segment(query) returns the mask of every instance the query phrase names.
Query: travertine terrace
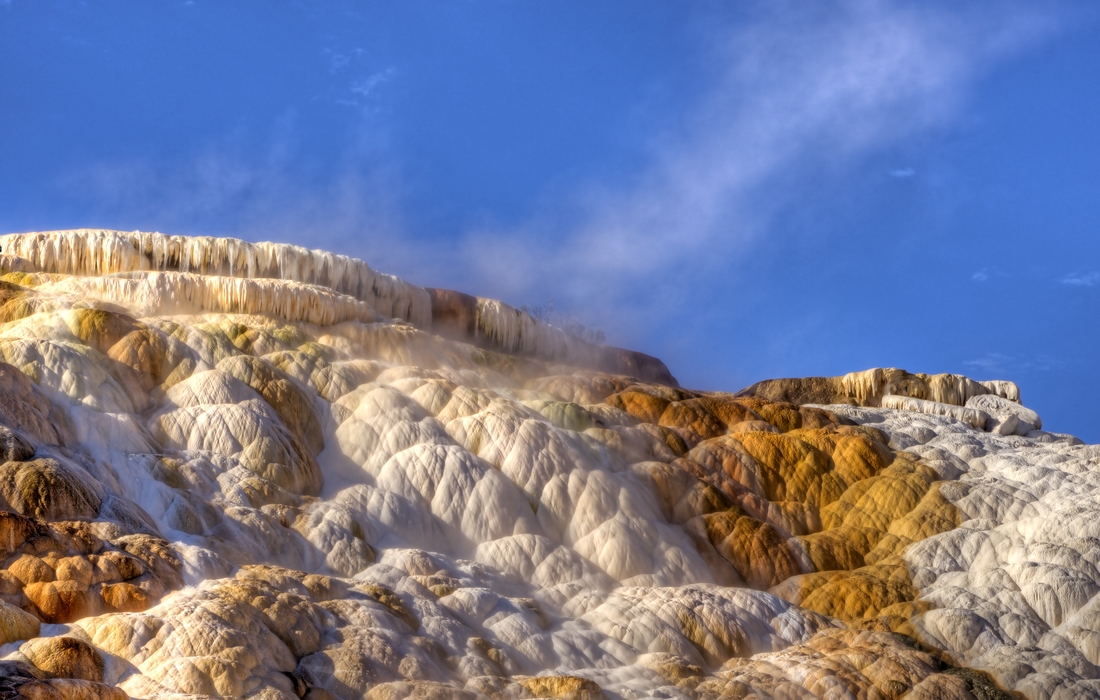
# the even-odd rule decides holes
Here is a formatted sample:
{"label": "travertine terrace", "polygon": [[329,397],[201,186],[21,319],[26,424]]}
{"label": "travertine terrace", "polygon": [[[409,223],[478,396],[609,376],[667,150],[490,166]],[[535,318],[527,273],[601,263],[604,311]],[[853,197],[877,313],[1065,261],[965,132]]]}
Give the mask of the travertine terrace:
{"label": "travertine terrace", "polygon": [[1100,449],[1046,428],[1011,383],[879,369],[833,377],[766,380],[735,395],[680,388],[659,359],[585,343],[500,302],[410,284],[345,256],[282,245],[140,233],[82,230],[0,236],[0,547],[0,696],[36,699],[115,698],[608,698],[1100,698]]}

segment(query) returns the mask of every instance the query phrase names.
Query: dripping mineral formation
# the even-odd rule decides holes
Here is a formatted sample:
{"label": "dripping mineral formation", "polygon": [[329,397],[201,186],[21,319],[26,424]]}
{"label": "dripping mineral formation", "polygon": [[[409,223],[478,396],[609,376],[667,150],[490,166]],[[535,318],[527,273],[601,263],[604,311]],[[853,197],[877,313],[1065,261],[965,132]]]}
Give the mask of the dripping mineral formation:
{"label": "dripping mineral formation", "polygon": [[440,698],[881,698],[1100,698],[1100,448],[1048,430],[1011,382],[878,369],[841,376],[763,381],[737,394],[681,389],[659,359],[583,342],[500,302],[406,283],[348,257],[284,245],[82,229],[0,236],[0,548],[0,696],[50,700],[148,698],[358,699]]}

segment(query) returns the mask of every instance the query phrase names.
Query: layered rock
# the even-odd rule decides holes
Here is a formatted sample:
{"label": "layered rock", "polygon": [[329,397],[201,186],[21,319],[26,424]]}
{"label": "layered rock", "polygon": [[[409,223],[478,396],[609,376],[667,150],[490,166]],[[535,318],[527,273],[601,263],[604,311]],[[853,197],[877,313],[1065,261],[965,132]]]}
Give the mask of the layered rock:
{"label": "layered rock", "polygon": [[[422,330],[436,330],[446,336],[505,353],[615,373],[626,373],[659,382],[676,384],[662,361],[642,353],[588,343],[497,300],[473,297],[448,290],[426,289],[374,270],[357,258],[285,244],[248,242],[230,238],[169,236],[158,233],[83,230],[0,235],[0,267],[2,271],[60,273],[59,291],[111,302],[116,300],[132,310],[165,313],[194,313],[211,312],[275,314],[287,320],[329,325],[346,319],[369,320],[372,315],[403,320]],[[265,283],[268,279],[283,281],[279,284]]]}
{"label": "layered rock", "polygon": [[497,302],[411,286],[346,257],[280,245],[93,231],[3,236],[0,285],[0,655],[0,693],[31,698],[643,698],[883,698],[1100,697],[1100,564],[1095,447],[1043,429],[1012,383],[879,369],[840,377],[764,381],[737,395],[680,389],[659,360],[584,344]]}

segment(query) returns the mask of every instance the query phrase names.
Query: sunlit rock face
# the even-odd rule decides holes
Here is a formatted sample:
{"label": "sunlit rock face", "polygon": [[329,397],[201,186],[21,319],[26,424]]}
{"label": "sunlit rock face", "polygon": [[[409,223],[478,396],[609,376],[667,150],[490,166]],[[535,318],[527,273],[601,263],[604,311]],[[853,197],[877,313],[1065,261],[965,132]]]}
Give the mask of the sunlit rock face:
{"label": "sunlit rock face", "polygon": [[0,696],[32,698],[495,698],[893,698],[1100,697],[1100,448],[1045,430],[1013,384],[881,368],[834,378],[770,380],[735,395],[682,389],[656,358],[583,342],[499,302],[409,284],[348,257],[283,245],[104,231],[70,231],[0,236]]}

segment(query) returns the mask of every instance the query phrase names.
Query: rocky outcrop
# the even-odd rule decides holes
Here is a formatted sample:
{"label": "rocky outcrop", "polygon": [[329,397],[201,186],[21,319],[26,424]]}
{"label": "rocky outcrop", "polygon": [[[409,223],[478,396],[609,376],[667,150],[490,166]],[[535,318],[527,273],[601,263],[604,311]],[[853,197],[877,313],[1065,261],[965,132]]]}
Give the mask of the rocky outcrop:
{"label": "rocky outcrop", "polygon": [[432,305],[433,331],[446,337],[517,356],[538,358],[545,361],[616,374],[625,374],[648,381],[675,387],[679,385],[665,365],[658,359],[640,352],[594,344],[572,336],[560,329],[540,321],[526,313],[495,300],[481,298],[449,290],[428,288]]}
{"label": "rocky outcrop", "polygon": [[902,369],[890,368],[878,368],[835,377],[821,377],[774,379],[759,382],[743,390],[740,395],[801,404],[850,404],[860,406],[880,406],[883,396],[894,395],[964,407],[971,398],[984,395],[995,395],[1016,403],[1020,401],[1019,390],[1014,383],[1002,380],[980,382],[961,375],[949,374],[912,374]]}
{"label": "rocky outcrop", "polygon": [[765,381],[737,394],[680,389],[659,360],[584,343],[498,302],[407,285],[342,256],[271,244],[92,231],[4,237],[0,293],[0,695],[33,698],[572,698],[897,698],[1100,697],[1097,448],[1046,430],[1011,383],[879,369],[839,377]]}
{"label": "rocky outcrop", "polygon": [[[348,320],[400,319],[447,337],[508,354],[600,371],[627,374],[658,383],[677,384],[661,360],[637,352],[588,343],[501,302],[446,290],[426,289],[375,271],[362,261],[341,255],[284,244],[248,242],[230,238],[171,236],[155,233],[83,229],[0,235],[0,271],[15,274],[18,280],[78,298],[116,303],[145,315],[228,313],[273,315],[291,322],[329,325]],[[54,273],[57,279],[35,273]]]}

